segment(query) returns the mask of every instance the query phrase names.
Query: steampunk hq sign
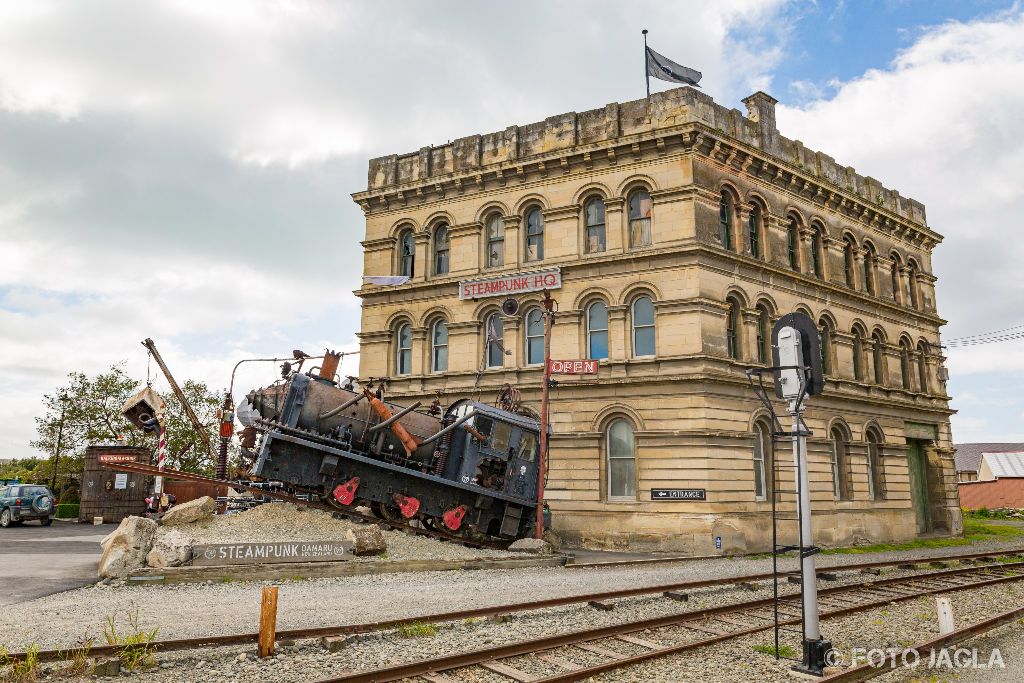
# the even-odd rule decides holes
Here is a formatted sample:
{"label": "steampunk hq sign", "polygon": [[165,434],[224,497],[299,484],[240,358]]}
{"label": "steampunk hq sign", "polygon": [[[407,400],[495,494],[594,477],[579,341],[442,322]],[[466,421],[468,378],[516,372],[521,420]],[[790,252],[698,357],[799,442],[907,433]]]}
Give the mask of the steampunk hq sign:
{"label": "steampunk hq sign", "polygon": [[460,281],[459,298],[463,300],[497,296],[508,296],[551,289],[559,289],[562,285],[561,276],[559,267],[545,270],[522,273],[507,274],[489,278],[464,281]]}

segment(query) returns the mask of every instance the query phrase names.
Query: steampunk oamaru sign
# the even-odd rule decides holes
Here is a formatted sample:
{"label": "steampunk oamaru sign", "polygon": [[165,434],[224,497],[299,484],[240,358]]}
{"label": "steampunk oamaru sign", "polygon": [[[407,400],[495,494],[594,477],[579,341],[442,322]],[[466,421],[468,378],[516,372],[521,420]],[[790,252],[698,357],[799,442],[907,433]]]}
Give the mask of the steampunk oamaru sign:
{"label": "steampunk oamaru sign", "polygon": [[194,545],[192,565],[199,566],[287,563],[292,562],[332,562],[352,559],[351,542],[331,541],[319,542],[268,542]]}

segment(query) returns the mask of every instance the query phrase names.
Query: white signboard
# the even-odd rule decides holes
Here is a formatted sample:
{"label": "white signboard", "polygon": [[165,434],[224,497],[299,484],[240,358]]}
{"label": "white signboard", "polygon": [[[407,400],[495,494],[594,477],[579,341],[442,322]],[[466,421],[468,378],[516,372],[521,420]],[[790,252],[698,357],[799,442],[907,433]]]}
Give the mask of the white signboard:
{"label": "white signboard", "polygon": [[115,480],[114,489],[127,489],[128,473],[115,473]]}
{"label": "white signboard", "polygon": [[463,300],[497,296],[508,296],[550,289],[558,289],[562,287],[560,269],[556,268],[546,270],[523,273],[515,273],[483,279],[464,281],[460,282],[459,298]]}

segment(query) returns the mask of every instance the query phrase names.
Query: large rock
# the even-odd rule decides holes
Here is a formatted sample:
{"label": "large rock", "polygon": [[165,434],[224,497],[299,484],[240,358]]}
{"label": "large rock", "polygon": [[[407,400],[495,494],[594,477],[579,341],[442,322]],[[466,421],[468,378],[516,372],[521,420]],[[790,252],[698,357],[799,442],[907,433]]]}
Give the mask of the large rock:
{"label": "large rock", "polygon": [[207,495],[174,507],[167,511],[160,520],[160,524],[164,526],[174,526],[194,523],[212,517],[216,509],[216,501]]}
{"label": "large rock", "polygon": [[382,553],[386,551],[387,545],[381,530],[377,525],[366,525],[368,526],[357,527],[346,532],[346,538],[353,543],[352,551],[354,555],[359,556],[373,555]]}
{"label": "large rock", "polygon": [[131,516],[124,519],[115,531],[102,540],[104,551],[100,561],[98,570],[99,576],[106,578],[120,578],[145,565],[147,556],[152,546],[157,524],[152,520],[140,517]]}
{"label": "large rock", "polygon": [[147,564],[151,567],[176,567],[186,564],[192,557],[192,545],[191,538],[177,530],[173,529],[165,533],[158,535],[147,557]]}
{"label": "large rock", "polygon": [[535,554],[550,554],[552,551],[552,545],[543,539],[531,538],[523,538],[517,540],[510,545],[508,549],[511,551],[523,552]]}

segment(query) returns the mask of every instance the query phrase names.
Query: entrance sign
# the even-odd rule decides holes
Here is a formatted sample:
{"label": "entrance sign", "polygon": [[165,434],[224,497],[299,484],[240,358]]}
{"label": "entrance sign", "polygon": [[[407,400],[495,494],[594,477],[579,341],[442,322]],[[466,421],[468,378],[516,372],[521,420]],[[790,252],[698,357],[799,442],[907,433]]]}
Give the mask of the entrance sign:
{"label": "entrance sign", "polygon": [[351,543],[335,541],[322,541],[318,542],[268,542],[225,544],[206,544],[193,546],[192,565],[199,566],[261,564],[297,562],[325,562],[349,560],[353,557],[350,552]]}
{"label": "entrance sign", "polygon": [[504,296],[553,289],[559,289],[562,285],[560,268],[524,273],[516,273],[498,276],[484,279],[464,281],[460,282],[459,295],[460,300],[472,299],[496,296]]}
{"label": "entrance sign", "polygon": [[674,501],[702,501],[706,500],[706,489],[671,489],[651,488],[651,501],[665,500]]}
{"label": "entrance sign", "polygon": [[549,359],[548,364],[549,373],[554,374],[564,374],[571,375],[586,374],[590,375],[598,373],[598,360],[561,360]]}

